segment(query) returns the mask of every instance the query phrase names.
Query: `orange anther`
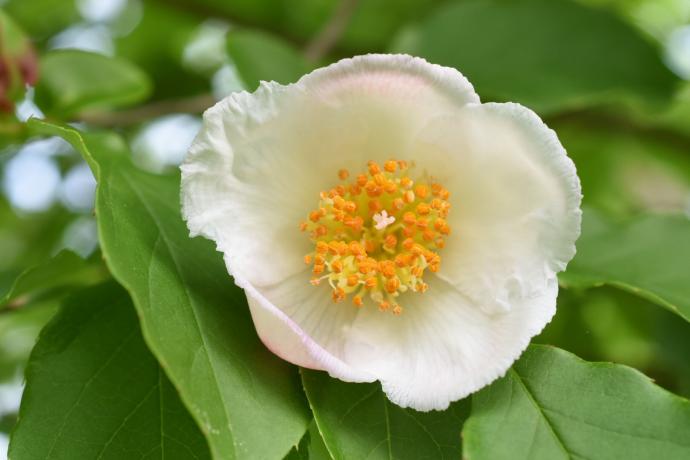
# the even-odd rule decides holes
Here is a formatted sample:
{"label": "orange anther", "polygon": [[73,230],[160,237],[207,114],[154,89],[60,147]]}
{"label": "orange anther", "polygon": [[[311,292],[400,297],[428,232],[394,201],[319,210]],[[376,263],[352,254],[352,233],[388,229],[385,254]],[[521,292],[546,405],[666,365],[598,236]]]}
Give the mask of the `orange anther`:
{"label": "orange anther", "polygon": [[416,217],[414,213],[407,211],[403,216],[403,223],[408,226],[413,225],[416,223]]}
{"label": "orange anther", "polygon": [[312,256],[310,255],[305,255],[303,261],[304,259],[304,263],[308,265],[311,264],[312,260]]}
{"label": "orange anther", "polygon": [[393,308],[392,313],[398,316],[402,314],[403,310],[401,306],[396,304]]}
{"label": "orange anther", "polygon": [[341,288],[335,288],[332,293],[332,297],[333,301],[337,303],[342,301],[345,297],[345,293],[343,289]]}
{"label": "orange anther", "polygon": [[349,275],[347,278],[347,285],[350,287],[352,287],[358,284],[359,278],[358,276],[353,274],[354,275]]}
{"label": "orange anther", "polygon": [[370,277],[365,280],[365,287],[369,289],[372,289],[378,286],[378,282],[377,278],[371,277]]}
{"label": "orange anther", "polygon": [[405,188],[406,188],[410,187],[413,183],[411,179],[409,177],[405,176],[400,179],[400,185]]}
{"label": "orange anther", "polygon": [[342,261],[338,260],[334,260],[336,261],[331,262],[330,269],[335,273],[341,273],[343,268],[343,264]]}
{"label": "orange anther", "polygon": [[400,286],[400,282],[398,278],[391,278],[386,281],[385,288],[387,292],[392,294],[396,292]]}
{"label": "orange anther", "polygon": [[415,185],[414,191],[417,196],[422,199],[425,199],[428,195],[429,190],[428,189],[425,185],[421,184],[420,184],[416,186]]}
{"label": "orange anther", "polygon": [[421,215],[428,215],[430,212],[430,207],[428,204],[424,203],[419,203],[416,208],[416,212]]}
{"label": "orange anther", "polygon": [[383,260],[378,263],[378,268],[381,273],[387,278],[392,278],[395,274],[395,263],[390,260]]}
{"label": "orange anther", "polygon": [[344,180],[348,178],[349,177],[349,173],[348,170],[344,169],[340,169],[338,172],[338,177],[342,180]]}
{"label": "orange anther", "polygon": [[365,240],[364,245],[365,243],[365,249],[368,255],[376,251],[376,245],[374,241],[370,240]]}
{"label": "orange anther", "polygon": [[372,176],[380,173],[381,171],[380,167],[377,163],[373,161],[369,161],[368,164],[368,168],[369,172]]}
{"label": "orange anther", "polygon": [[424,229],[428,227],[428,220],[424,218],[421,218],[416,221],[417,228],[418,226],[420,229]]}
{"label": "orange anther", "polygon": [[412,203],[415,199],[415,195],[413,191],[411,190],[407,190],[403,195],[403,200],[407,203]]}
{"label": "orange anther", "polygon": [[404,227],[402,230],[402,232],[405,237],[413,237],[416,232],[416,228],[413,226],[407,226],[409,227]]}
{"label": "orange anther", "polygon": [[316,250],[317,252],[322,254],[327,252],[329,248],[327,243],[323,241],[318,241],[316,244]]}
{"label": "orange anther", "polygon": [[333,205],[335,208],[335,209],[339,210],[343,209],[344,203],[345,205],[345,200],[340,196],[338,195],[333,198]]}
{"label": "orange anther", "polygon": [[393,209],[398,210],[404,209],[405,205],[404,201],[400,198],[395,198],[392,203],[392,205]]}
{"label": "orange anther", "polygon": [[397,243],[397,237],[393,234],[388,234],[385,238],[384,242],[384,246],[390,249],[394,249]]}
{"label": "orange anther", "polygon": [[363,306],[363,302],[362,297],[358,295],[353,298],[353,304],[358,307],[359,307]]}
{"label": "orange anther", "polygon": [[343,210],[349,213],[353,213],[356,211],[357,207],[356,203],[352,201],[348,201],[343,204]]}
{"label": "orange anther", "polygon": [[313,222],[318,222],[319,220],[322,216],[320,212],[316,210],[314,211],[312,211],[309,215],[309,219]]}
{"label": "orange anther", "polygon": [[375,199],[369,201],[368,206],[369,210],[373,213],[375,213],[381,210],[382,208],[380,201],[379,201]]}
{"label": "orange anther", "polygon": [[385,171],[392,173],[395,172],[395,171],[397,167],[397,162],[393,160],[389,160],[384,163],[384,167]]}
{"label": "orange anther", "polygon": [[390,181],[389,181],[385,183],[383,187],[385,191],[386,192],[390,194],[395,193],[397,190],[397,186],[394,182]]}
{"label": "orange anther", "polygon": [[317,275],[322,274],[325,268],[324,265],[314,265],[313,270],[313,274]]}
{"label": "orange anther", "polygon": [[364,174],[358,174],[356,180],[356,184],[361,187],[364,187],[367,183],[368,179],[366,175]]}

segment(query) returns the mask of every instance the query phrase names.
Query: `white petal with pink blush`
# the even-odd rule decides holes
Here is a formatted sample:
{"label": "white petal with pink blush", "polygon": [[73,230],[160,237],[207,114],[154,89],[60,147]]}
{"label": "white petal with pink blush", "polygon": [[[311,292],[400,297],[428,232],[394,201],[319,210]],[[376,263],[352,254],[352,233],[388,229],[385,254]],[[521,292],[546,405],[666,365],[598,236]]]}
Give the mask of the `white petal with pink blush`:
{"label": "white petal with pink blush", "polygon": [[443,409],[501,377],[556,313],[557,275],[573,257],[581,219],[581,187],[575,168],[556,136],[533,111],[517,104],[481,104],[469,81],[457,71],[405,55],[367,55],[344,60],[313,72],[288,86],[265,82],[253,93],[234,93],[205,112],[203,126],[181,167],[183,214],[192,236],[201,235],[214,241],[236,283],[244,288],[259,337],[273,353],[297,365],[327,371],[331,376],[350,382],[380,381],[389,399],[400,406],[422,410]]}

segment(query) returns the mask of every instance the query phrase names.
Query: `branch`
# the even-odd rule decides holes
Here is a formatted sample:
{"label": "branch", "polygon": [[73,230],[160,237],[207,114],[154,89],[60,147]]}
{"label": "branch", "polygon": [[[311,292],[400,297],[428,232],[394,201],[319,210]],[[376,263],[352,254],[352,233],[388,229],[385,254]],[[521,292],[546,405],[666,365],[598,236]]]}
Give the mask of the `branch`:
{"label": "branch", "polygon": [[597,130],[609,132],[630,133],[652,139],[675,149],[683,151],[690,152],[690,135],[684,133],[680,131],[660,126],[651,126],[640,123],[630,118],[610,113],[606,113],[598,112],[594,110],[583,109],[564,112],[551,116],[544,117],[545,122],[550,125],[554,125],[560,123],[566,123],[580,125],[590,130]]}
{"label": "branch", "polygon": [[112,112],[86,112],[79,115],[78,120],[94,126],[106,128],[121,126],[128,126],[147,121],[151,119],[166,115],[177,113],[201,113],[216,103],[216,101],[211,94],[202,94],[184,99],[159,101],[131,109]]}
{"label": "branch", "polygon": [[337,8],[321,30],[307,46],[304,52],[306,58],[310,61],[314,62],[319,60],[328,54],[333,49],[344,33],[354,12],[357,8],[358,0],[341,0]]}

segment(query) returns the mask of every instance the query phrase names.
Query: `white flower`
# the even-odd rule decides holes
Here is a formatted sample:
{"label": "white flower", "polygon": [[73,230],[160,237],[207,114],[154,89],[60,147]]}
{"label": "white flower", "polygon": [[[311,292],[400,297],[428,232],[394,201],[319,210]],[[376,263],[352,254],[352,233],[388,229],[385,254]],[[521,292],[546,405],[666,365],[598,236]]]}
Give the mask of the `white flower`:
{"label": "white flower", "polygon": [[554,314],[558,287],[556,275],[573,256],[580,229],[580,186],[574,166],[556,137],[532,111],[516,104],[481,104],[470,83],[459,72],[405,55],[369,55],[344,60],[309,74],[290,86],[264,82],[255,93],[235,93],[205,112],[203,126],[182,167],[183,212],[192,236],[202,235],[215,241],[235,282],[245,290],[259,336],[272,352],[300,366],[325,370],[333,377],[352,382],[381,381],[383,390],[395,404],[420,410],[442,409],[502,376]]}

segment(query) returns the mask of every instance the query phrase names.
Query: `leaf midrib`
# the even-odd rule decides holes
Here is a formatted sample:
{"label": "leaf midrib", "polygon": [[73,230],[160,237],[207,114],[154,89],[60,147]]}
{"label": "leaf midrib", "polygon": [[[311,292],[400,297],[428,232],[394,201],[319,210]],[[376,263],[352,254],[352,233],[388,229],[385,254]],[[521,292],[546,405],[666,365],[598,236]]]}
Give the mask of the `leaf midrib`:
{"label": "leaf midrib", "polygon": [[568,450],[564,442],[557,432],[551,421],[542,409],[533,393],[528,387],[526,383],[515,369],[512,366],[509,371],[514,377],[524,391],[529,400],[543,419],[550,432],[558,445],[568,458],[572,459],[573,455]]}

